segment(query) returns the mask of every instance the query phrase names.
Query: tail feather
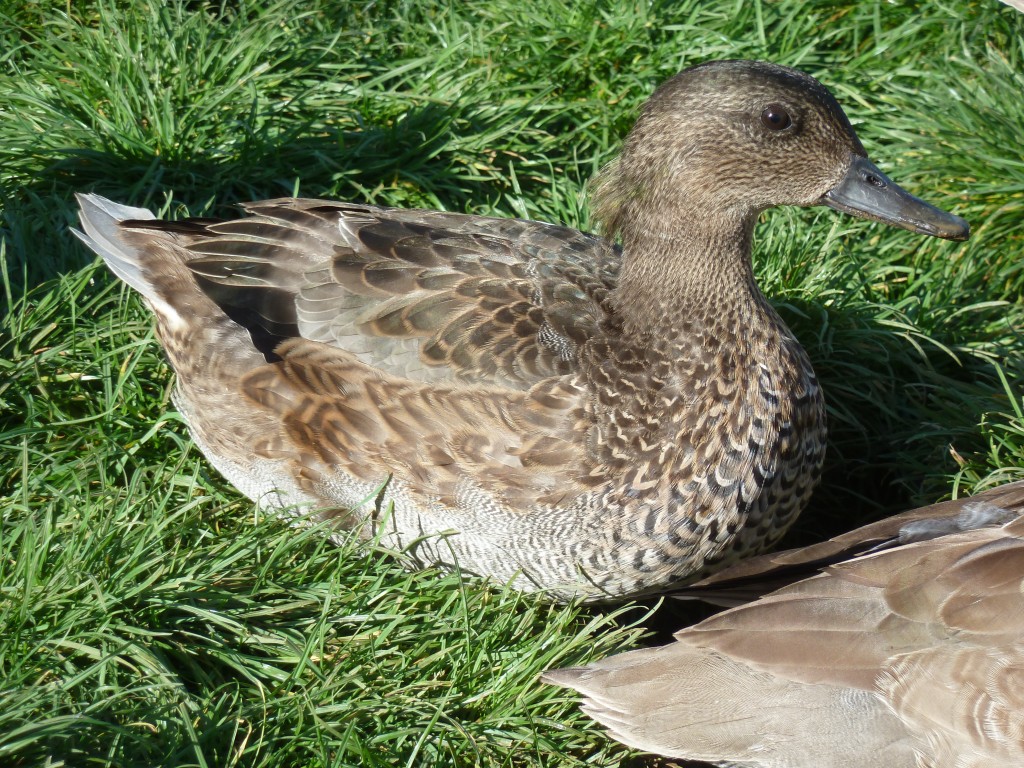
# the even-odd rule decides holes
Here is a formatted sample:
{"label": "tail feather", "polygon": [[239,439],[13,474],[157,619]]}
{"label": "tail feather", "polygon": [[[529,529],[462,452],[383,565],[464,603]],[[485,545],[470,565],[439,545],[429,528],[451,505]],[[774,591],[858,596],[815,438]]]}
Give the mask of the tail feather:
{"label": "tail feather", "polygon": [[149,210],[122,205],[93,194],[78,194],[81,230],[72,229],[75,235],[104,260],[113,273],[139,293],[156,316],[158,334],[172,364],[183,380],[208,375],[213,371],[229,380],[268,360],[276,340],[259,326],[252,333],[239,322],[235,322],[199,285],[187,264],[193,256],[188,249],[188,237],[203,230],[203,221],[166,222],[158,219]]}
{"label": "tail feather", "polygon": [[79,217],[82,230],[72,228],[72,232],[92,250],[101,256],[114,274],[151,301],[159,298],[151,281],[146,278],[141,265],[138,250],[125,241],[121,223],[127,220],[152,220],[156,218],[150,210],[117,204],[98,195],[78,193],[76,197],[80,207]]}

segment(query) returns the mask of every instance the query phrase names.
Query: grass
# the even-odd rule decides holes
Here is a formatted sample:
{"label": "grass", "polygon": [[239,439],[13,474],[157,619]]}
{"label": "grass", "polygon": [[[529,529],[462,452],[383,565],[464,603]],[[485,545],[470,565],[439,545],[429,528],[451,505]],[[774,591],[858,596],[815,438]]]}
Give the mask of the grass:
{"label": "grass", "polygon": [[711,58],[762,58],[800,67],[825,81],[843,102],[873,158],[903,186],[971,220],[975,236],[964,245],[929,240],[817,209],[773,211],[758,228],[756,261],[761,281],[809,350],[829,399],[832,435],[825,481],[790,540],[807,542],[901,508],[1024,476],[1024,259],[1024,16],[992,0],[925,4],[812,0],[643,3],[384,0],[380,2],[4,2],[0,2],[0,244],[4,298],[0,343],[0,759],[3,765],[216,766],[625,766],[644,760],[609,742],[565,694],[536,684],[539,670],[611,654],[682,623],[678,609],[635,604],[605,609],[560,607],[444,573],[406,571],[399,558],[370,547],[328,545],[322,530],[263,519],[204,463],[169,403],[170,376],[142,306],[69,235],[74,190],[93,190],[120,201],[181,213],[228,215],[238,201],[294,193],[533,218],[589,226],[581,186],[611,155],[652,86],[684,66]]}

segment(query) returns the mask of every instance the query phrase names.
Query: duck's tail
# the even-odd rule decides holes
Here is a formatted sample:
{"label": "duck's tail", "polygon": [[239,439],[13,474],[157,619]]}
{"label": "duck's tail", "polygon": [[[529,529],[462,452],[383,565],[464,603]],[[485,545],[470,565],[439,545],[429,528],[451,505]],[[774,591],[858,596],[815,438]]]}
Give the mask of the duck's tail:
{"label": "duck's tail", "polygon": [[188,255],[180,240],[180,232],[189,228],[189,222],[173,222],[158,220],[150,210],[118,204],[95,194],[76,194],[80,209],[79,215],[81,230],[72,228],[72,232],[105,261],[113,273],[142,295],[156,315],[164,330],[176,331],[224,316],[221,310],[201,291],[187,266]]}
{"label": "duck's tail", "polygon": [[215,302],[203,292],[188,266],[191,257],[187,246],[189,236],[203,230],[206,220],[162,221],[148,210],[119,204],[94,194],[76,194],[80,209],[81,231],[73,229],[74,234],[103,259],[114,274],[142,295],[156,316],[158,335],[174,368],[183,376],[192,376],[200,369],[235,376],[266,360],[253,346],[249,333],[231,320]]}
{"label": "duck's tail", "polygon": [[98,255],[102,257],[110,269],[121,279],[149,300],[159,298],[152,282],[145,274],[139,249],[126,240],[122,223],[126,221],[156,220],[154,214],[150,210],[118,204],[95,194],[76,193],[76,198],[80,206],[79,219],[83,230],[71,228],[73,233]]}

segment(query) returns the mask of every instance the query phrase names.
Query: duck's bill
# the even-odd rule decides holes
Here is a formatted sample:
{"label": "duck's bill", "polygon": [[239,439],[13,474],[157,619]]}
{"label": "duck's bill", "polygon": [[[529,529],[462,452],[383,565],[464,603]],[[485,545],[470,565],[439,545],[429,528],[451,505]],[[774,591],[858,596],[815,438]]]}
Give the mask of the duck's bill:
{"label": "duck's bill", "polygon": [[846,213],[900,227],[914,232],[952,240],[967,240],[970,232],[969,224],[964,219],[940,209],[906,192],[883,173],[867,157],[855,156],[850,168],[843,179],[820,199],[819,203]]}

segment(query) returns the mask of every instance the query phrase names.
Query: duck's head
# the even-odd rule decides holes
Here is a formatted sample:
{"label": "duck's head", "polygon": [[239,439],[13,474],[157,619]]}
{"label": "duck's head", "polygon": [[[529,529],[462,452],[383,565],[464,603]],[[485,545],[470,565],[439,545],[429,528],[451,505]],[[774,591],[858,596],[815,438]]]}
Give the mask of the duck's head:
{"label": "duck's head", "polygon": [[719,61],[697,65],[668,80],[654,92],[626,140],[621,155],[596,178],[593,190],[596,214],[610,234],[620,233],[625,241],[634,233],[662,232],[697,221],[749,221],[763,209],[780,205],[825,205],[850,214],[891,224],[919,233],[955,240],[968,238],[968,223],[911,195],[890,180],[870,160],[839,104],[818,81],[799,71],[763,62]]}

